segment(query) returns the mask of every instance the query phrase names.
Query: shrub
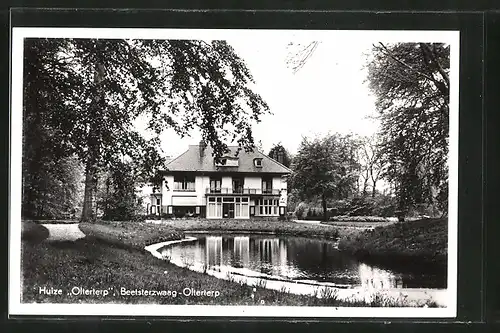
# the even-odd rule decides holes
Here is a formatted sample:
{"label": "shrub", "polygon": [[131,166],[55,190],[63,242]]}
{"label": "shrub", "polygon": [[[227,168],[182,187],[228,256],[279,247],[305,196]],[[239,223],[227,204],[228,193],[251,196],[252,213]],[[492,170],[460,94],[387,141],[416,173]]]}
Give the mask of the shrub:
{"label": "shrub", "polygon": [[290,214],[286,214],[283,216],[279,216],[278,219],[280,221],[290,221],[292,220],[292,216]]}
{"label": "shrub", "polygon": [[331,203],[331,208],[328,209],[329,217],[338,216],[380,216],[387,217],[394,216],[397,203],[395,197],[379,194],[374,197],[368,196],[358,196],[345,200],[336,200]]}
{"label": "shrub", "polygon": [[304,218],[304,214],[307,208],[307,205],[303,202],[302,202],[298,204],[294,213],[295,215],[298,219],[302,219]]}
{"label": "shrub", "polygon": [[137,222],[142,222],[146,220],[146,216],[144,215],[135,215],[132,220],[132,221]]}

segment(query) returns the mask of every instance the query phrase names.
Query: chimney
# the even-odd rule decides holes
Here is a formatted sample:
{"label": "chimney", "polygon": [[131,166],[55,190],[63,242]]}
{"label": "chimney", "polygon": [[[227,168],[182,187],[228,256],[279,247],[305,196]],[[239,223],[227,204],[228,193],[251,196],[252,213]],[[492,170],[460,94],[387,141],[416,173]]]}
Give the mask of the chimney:
{"label": "chimney", "polygon": [[200,158],[203,158],[204,156],[205,151],[206,147],[206,142],[203,140],[202,139],[199,143],[199,150]]}

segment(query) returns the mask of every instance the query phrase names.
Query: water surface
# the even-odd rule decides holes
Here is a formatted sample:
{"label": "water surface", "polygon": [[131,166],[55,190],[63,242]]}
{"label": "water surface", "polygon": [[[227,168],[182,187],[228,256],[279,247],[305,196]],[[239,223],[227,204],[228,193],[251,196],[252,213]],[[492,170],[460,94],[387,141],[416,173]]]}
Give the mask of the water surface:
{"label": "water surface", "polygon": [[336,242],[295,237],[282,237],[271,235],[215,235],[193,235],[197,240],[179,243],[164,247],[159,250],[163,257],[187,267],[203,267],[208,270],[228,271],[234,274],[249,276],[259,276],[271,280],[282,280],[303,283],[315,283],[331,285],[343,288],[350,288],[357,287],[374,289],[419,288],[433,289],[446,288],[446,277],[443,273],[430,272],[418,266],[403,269],[379,267],[360,261],[338,249]]}

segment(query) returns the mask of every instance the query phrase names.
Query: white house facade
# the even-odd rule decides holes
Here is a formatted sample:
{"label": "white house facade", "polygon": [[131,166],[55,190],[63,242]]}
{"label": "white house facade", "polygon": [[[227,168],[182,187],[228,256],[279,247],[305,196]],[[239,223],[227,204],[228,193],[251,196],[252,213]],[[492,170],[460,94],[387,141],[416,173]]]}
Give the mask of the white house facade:
{"label": "white house facade", "polygon": [[217,219],[248,219],[254,217],[278,217],[286,214],[287,198],[287,178],[291,170],[277,161],[257,151],[251,152],[246,152],[234,146],[229,146],[229,152],[216,161],[212,155],[212,149],[202,142],[198,145],[190,145],[187,151],[168,163],[166,170],[161,171],[163,178],[161,187],[152,193],[150,210],[150,214],[164,214],[177,217],[196,216]]}

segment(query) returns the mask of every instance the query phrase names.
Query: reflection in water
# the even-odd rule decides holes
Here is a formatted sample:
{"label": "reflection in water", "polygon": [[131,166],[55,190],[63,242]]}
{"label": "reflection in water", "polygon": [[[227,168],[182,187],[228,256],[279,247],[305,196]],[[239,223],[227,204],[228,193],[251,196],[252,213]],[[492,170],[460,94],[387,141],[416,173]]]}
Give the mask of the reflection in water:
{"label": "reflection in water", "polygon": [[420,272],[418,266],[411,274],[407,272],[403,273],[387,270],[365,264],[338,250],[332,242],[300,238],[287,238],[252,236],[211,236],[200,237],[196,241],[176,244],[160,250],[165,256],[177,262],[202,265],[210,269],[230,268],[234,271],[244,275],[251,271],[282,279],[293,280],[308,280],[331,283],[348,286],[357,286],[370,289],[379,289],[417,287],[442,288],[446,285],[445,277],[430,275]]}
{"label": "reflection in water", "polygon": [[233,252],[234,256],[233,261],[233,267],[249,267],[250,258],[249,241],[249,237],[243,237],[239,236],[234,237],[234,241]]}
{"label": "reflection in water", "polygon": [[373,289],[382,289],[399,288],[403,288],[402,278],[389,271],[385,270],[375,267],[369,266],[361,262],[358,267],[361,284],[362,288]]}
{"label": "reflection in water", "polygon": [[205,262],[208,267],[219,266],[222,264],[222,237],[206,236],[206,243],[205,247],[206,257]]}

